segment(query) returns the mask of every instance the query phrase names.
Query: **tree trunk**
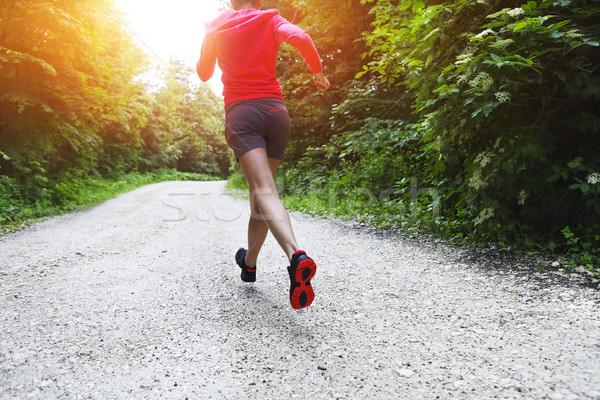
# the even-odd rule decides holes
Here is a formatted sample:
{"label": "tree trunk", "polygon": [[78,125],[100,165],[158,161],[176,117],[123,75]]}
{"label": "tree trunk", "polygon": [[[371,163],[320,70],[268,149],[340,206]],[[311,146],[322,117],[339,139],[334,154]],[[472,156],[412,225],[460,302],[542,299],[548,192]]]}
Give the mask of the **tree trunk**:
{"label": "tree trunk", "polygon": [[1,21],[2,27],[2,31],[0,35],[0,45],[6,47],[6,38],[8,31],[10,22],[14,9],[16,1],[17,0],[9,0],[9,3],[7,8],[7,12],[5,18]]}

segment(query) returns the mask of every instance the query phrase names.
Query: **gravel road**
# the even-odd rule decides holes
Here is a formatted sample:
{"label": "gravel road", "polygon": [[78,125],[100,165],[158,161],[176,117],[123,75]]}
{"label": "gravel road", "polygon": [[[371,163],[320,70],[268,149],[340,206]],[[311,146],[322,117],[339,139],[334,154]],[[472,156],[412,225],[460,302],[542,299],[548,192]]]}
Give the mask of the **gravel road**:
{"label": "gravel road", "polygon": [[223,182],[167,182],[144,187],[90,209],[47,220],[15,234],[0,237],[0,398],[66,399],[199,398],[232,399],[334,399],[600,399],[600,295],[597,290],[566,280],[556,280],[551,272],[524,273],[506,268],[487,268],[483,262],[466,261],[465,252],[426,241],[408,240],[392,234],[379,234],[338,222],[294,214],[291,219],[300,243],[317,262],[319,270],[313,282],[317,298],[311,307],[296,312],[289,306],[286,258],[270,235],[259,260],[257,283],[242,283],[233,253],[244,243],[248,209],[245,202],[226,194]]}

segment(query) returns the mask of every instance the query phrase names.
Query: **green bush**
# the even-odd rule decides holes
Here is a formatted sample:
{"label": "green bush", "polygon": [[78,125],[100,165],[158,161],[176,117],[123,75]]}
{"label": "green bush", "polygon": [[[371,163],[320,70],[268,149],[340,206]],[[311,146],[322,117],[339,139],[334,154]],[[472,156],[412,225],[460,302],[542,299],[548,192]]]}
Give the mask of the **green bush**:
{"label": "green bush", "polygon": [[[569,256],[573,263],[600,268],[598,233],[600,229],[600,68],[600,26],[597,22],[598,8],[588,0],[546,0],[529,2],[450,0],[435,2],[395,0],[361,0],[374,19],[371,30],[364,33],[366,65],[342,102],[333,106],[330,121],[331,136],[322,144],[314,145],[283,165],[282,178],[289,205],[300,209],[351,215],[385,226],[412,227],[462,239],[467,237],[484,247],[493,241],[506,249],[518,245],[537,251],[554,252]],[[412,117],[401,112],[412,107]],[[342,190],[356,195],[339,196]]]}

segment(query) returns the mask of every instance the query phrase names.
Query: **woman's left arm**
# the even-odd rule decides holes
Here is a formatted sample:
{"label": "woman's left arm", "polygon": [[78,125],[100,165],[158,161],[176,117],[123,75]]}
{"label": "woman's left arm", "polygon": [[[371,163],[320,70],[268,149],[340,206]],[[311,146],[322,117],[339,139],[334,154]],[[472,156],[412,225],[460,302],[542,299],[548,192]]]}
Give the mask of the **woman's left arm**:
{"label": "woman's left arm", "polygon": [[312,73],[316,74],[322,71],[323,69],[318,52],[310,36],[305,31],[281,17],[276,15],[275,38],[280,42],[285,42],[291,45],[297,49],[309,67]]}

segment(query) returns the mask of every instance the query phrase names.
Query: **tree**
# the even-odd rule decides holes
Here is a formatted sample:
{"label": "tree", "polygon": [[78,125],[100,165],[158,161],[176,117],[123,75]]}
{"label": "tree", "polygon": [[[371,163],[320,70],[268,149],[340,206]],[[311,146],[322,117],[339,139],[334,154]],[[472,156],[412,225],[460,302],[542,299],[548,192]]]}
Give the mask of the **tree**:
{"label": "tree", "polygon": [[179,167],[187,171],[204,172],[223,175],[227,169],[229,160],[222,142],[220,128],[220,103],[202,88],[191,88],[184,75],[190,71],[177,63],[156,94],[137,77],[150,66],[148,58],[121,23],[112,1],[100,0],[81,1],[69,0],[0,0],[0,174],[0,196],[20,197],[26,203],[60,204],[65,195],[59,188],[61,181],[99,176],[115,178],[132,171]]}

